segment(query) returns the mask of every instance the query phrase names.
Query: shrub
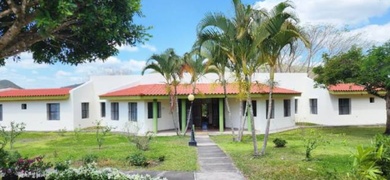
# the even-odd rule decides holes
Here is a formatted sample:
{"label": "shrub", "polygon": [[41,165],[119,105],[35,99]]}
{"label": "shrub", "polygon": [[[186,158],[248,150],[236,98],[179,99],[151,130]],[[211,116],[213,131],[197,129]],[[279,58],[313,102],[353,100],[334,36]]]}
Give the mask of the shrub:
{"label": "shrub", "polygon": [[60,129],[57,131],[58,135],[63,137],[63,135],[64,137],[67,131],[66,128],[62,128],[64,129]]}
{"label": "shrub", "polygon": [[144,167],[148,165],[147,159],[143,153],[139,152],[135,153],[134,153],[128,156],[126,159],[129,161],[130,165],[136,166],[140,166]]}
{"label": "shrub", "polygon": [[71,161],[69,160],[61,162],[56,162],[54,165],[54,170],[61,171],[63,171],[70,168]]}
{"label": "shrub", "polygon": [[10,145],[10,149],[13,149],[13,145],[15,142],[17,137],[23,133],[25,129],[25,124],[23,123],[16,123],[12,121],[10,124],[10,131],[6,131],[6,127],[5,126],[1,126],[0,129],[0,136],[3,140],[0,141],[1,147],[0,149],[2,149],[9,141]]}
{"label": "shrub", "polygon": [[6,151],[2,149],[0,149],[0,171],[5,175],[17,174],[16,173],[17,170],[15,166],[16,162],[21,158],[20,152],[19,154],[17,151]]}
{"label": "shrub", "polygon": [[98,156],[93,154],[87,154],[83,156],[82,159],[81,159],[84,165],[89,164],[95,162],[97,162],[98,158]]}
{"label": "shrub", "polygon": [[160,157],[159,155],[158,160],[161,162],[165,161],[165,156],[163,155],[161,156]]}
{"label": "shrub", "polygon": [[305,157],[307,161],[310,161],[312,157],[312,151],[318,147],[319,146],[324,145],[329,143],[320,133],[316,132],[313,130],[311,130],[310,133],[306,134],[303,134],[303,138],[305,150]]}
{"label": "shrub", "polygon": [[19,177],[37,178],[44,177],[45,177],[46,173],[46,170],[50,168],[52,166],[51,163],[47,163],[43,162],[43,156],[39,156],[31,159],[26,158],[22,159],[20,159],[15,163],[15,167],[18,173]]}
{"label": "shrub", "polygon": [[96,164],[95,163],[91,163],[84,166],[82,166],[76,169],[77,168],[70,168],[63,171],[52,172],[48,174],[49,175],[45,178],[48,180],[58,180],[79,179],[100,180],[108,180],[106,179],[115,180],[166,180],[165,178],[161,178],[159,177],[153,178],[149,175],[131,175],[125,174],[121,172],[116,169],[107,168],[100,170],[96,168]]}
{"label": "shrub", "polygon": [[[149,145],[151,140],[152,140],[153,134],[154,136],[153,132],[149,131],[144,135],[140,135],[139,137],[138,133],[140,128],[136,125],[130,123],[130,124],[128,123],[125,128],[126,132],[125,137],[126,135],[127,140],[132,144],[135,144],[137,149],[143,151],[145,151],[149,149]],[[133,133],[132,131],[133,129]],[[134,133],[135,132],[137,133]]]}
{"label": "shrub", "polygon": [[275,147],[285,147],[285,146],[287,143],[287,141],[283,139],[279,138],[277,138],[273,140],[273,142],[275,145]]}
{"label": "shrub", "polygon": [[390,179],[390,136],[385,135],[381,134],[377,134],[375,137],[375,146],[377,151],[379,151],[380,147],[383,146],[383,152],[382,157],[381,159],[377,161],[376,165],[377,165],[381,168],[383,175],[386,179]]}
{"label": "shrub", "polygon": [[98,144],[98,148],[101,149],[102,144],[103,145],[106,135],[108,135],[108,133],[114,128],[106,126],[102,126],[101,121],[97,121],[96,124],[97,124],[96,129],[96,139]]}

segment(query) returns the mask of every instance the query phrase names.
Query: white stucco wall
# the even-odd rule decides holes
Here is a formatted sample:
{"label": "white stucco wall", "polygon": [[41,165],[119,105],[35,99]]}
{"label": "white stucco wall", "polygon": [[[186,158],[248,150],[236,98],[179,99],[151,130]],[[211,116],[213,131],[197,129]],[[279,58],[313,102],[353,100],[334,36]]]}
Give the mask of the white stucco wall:
{"label": "white stucco wall", "polygon": [[[73,130],[73,115],[72,108],[71,104],[69,100],[62,100],[60,101],[26,101],[4,102],[0,103],[3,107],[3,121],[0,121],[0,126],[10,126],[11,121],[18,123],[26,123],[26,131],[56,131],[60,129]],[[47,103],[60,103],[60,120],[47,120]],[[27,109],[21,109],[21,104],[27,104]]]}
{"label": "white stucco wall", "polygon": [[[70,93],[72,105],[73,105],[73,119],[75,127],[73,128],[79,128],[77,127],[83,128],[90,127],[96,125],[96,121],[101,120],[100,115],[100,105],[96,96],[95,90],[92,82],[87,82],[74,89],[72,89]],[[82,109],[81,104],[84,103],[89,103],[89,114],[88,118],[82,118]]]}
{"label": "white stucco wall", "polygon": [[[365,94],[361,95],[331,95],[327,89],[313,87],[315,83],[313,79],[309,78],[306,73],[275,73],[275,80],[278,86],[302,92],[301,97],[296,97],[298,100],[298,112],[295,116],[295,122],[307,122],[325,125],[365,125],[386,124],[386,117],[385,102],[384,100],[374,96]],[[351,98],[351,115],[339,115],[338,106],[338,98]],[[309,99],[316,98],[318,100],[318,114],[311,114],[310,111]],[[269,75],[266,73],[258,73],[254,79],[264,82],[269,79]],[[369,100],[370,96],[375,98],[375,103],[370,103]]]}
{"label": "white stucco wall", "polygon": [[[276,130],[289,128],[295,126],[294,115],[294,97],[288,97],[284,98],[274,98],[275,115],[273,119],[271,119],[270,129],[271,131]],[[255,125],[255,129],[261,133],[264,133],[265,131],[267,119],[266,118],[266,98],[255,98],[251,100],[256,100],[257,108],[257,113],[255,118],[254,116]],[[229,104],[231,108],[231,115],[232,115],[231,119],[227,118],[226,127],[229,128],[233,127],[238,128],[239,126],[240,116],[242,112],[240,114],[241,102],[237,99],[233,99],[229,99]],[[284,117],[284,109],[283,100],[285,99],[290,99],[291,103],[291,115],[288,117]],[[248,122],[245,122],[245,128],[249,127],[248,126]],[[225,116],[229,116],[227,112],[225,112]]]}

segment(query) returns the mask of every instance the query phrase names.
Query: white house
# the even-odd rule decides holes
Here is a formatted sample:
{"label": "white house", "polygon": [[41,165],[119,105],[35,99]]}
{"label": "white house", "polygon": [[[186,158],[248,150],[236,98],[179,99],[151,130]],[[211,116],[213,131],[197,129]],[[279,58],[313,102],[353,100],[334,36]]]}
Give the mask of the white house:
{"label": "white house", "polygon": [[[175,129],[170,111],[171,106],[163,78],[160,74],[150,74],[142,76],[138,75],[122,76],[99,76],[93,77],[87,82],[75,88],[39,89],[11,89],[0,91],[0,125],[6,126],[12,121],[26,123],[26,130],[35,131],[55,131],[61,129],[72,130],[78,127],[83,128],[93,126],[99,119],[105,125],[116,127],[115,131],[129,131],[143,133],[150,131],[156,132]],[[348,125],[385,124],[385,108],[384,101],[368,94],[352,85],[346,86],[331,87],[329,90],[325,89],[314,88],[314,82],[303,73],[286,74],[280,73],[275,75],[278,84],[274,91],[271,126],[272,130],[289,128],[295,126],[295,122],[309,122],[326,125]],[[231,118],[229,118],[225,106],[223,88],[216,82],[217,76],[210,74],[200,79],[196,89],[191,121],[197,128],[201,128],[206,123],[208,130],[214,130],[223,131],[227,128],[238,127],[240,114],[243,103],[238,97],[238,85],[234,84],[232,78],[227,77],[231,82],[228,86],[227,96],[231,111]],[[268,74],[260,73],[253,76],[252,96],[253,109],[255,116],[255,127],[257,131],[264,132],[267,108],[266,104],[268,96],[269,88],[261,83],[267,80]],[[190,103],[186,97],[193,92],[188,84],[190,76],[185,76],[178,88],[178,110],[173,113],[174,117],[179,119],[179,126],[181,130],[185,129]],[[251,129],[251,124],[247,123],[246,128]]]}

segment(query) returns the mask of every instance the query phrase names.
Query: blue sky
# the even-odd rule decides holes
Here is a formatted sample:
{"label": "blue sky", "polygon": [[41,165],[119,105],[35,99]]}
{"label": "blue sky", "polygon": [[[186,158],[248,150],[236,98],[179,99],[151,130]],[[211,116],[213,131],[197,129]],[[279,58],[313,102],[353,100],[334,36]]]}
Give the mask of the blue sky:
{"label": "blue sky", "polygon": [[[106,74],[114,70],[123,73],[139,74],[147,59],[154,53],[160,53],[169,48],[174,48],[177,53],[181,55],[189,51],[196,37],[196,26],[206,13],[213,12],[222,12],[229,16],[235,14],[230,0],[161,0],[157,1],[149,0],[142,0],[144,18],[136,18],[136,22],[143,25],[154,27],[148,32],[153,36],[148,42],[132,47],[120,47],[120,53],[116,56],[108,58],[104,63],[101,61],[74,66],[58,64],[54,65],[40,64],[34,64],[30,53],[21,53],[21,60],[17,63],[9,59],[4,67],[0,67],[0,79],[7,79],[12,81],[24,88],[36,88],[59,87],[87,81],[90,76]],[[358,32],[363,33],[364,37],[379,44],[390,39],[390,0],[318,0],[314,1],[300,0],[294,0],[295,8],[296,13],[301,20],[301,25],[308,24],[333,24],[341,28],[347,27],[353,32]],[[256,8],[260,7],[269,9],[281,0],[267,0],[263,1],[253,0],[242,0],[242,3],[251,5]]]}

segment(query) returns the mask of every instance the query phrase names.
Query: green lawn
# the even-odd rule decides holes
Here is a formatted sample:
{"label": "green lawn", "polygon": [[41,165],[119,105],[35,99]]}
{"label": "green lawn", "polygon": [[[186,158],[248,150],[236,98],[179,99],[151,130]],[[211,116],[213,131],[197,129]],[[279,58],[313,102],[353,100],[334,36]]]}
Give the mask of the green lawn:
{"label": "green lawn", "polygon": [[[44,155],[44,161],[57,162],[68,160],[72,160],[72,165],[77,166],[81,164],[81,158],[86,155],[91,154],[98,156],[98,165],[101,167],[112,167],[127,170],[138,169],[135,167],[129,165],[126,161],[126,157],[132,153],[137,152],[135,145],[129,143],[123,135],[113,133],[107,136],[101,149],[98,148],[94,132],[83,132],[77,141],[73,132],[66,132],[63,136],[56,132],[25,132],[19,137],[17,139],[13,149],[20,152],[24,156],[29,158],[41,155]],[[165,156],[165,160],[161,163],[155,163],[147,169],[150,170],[164,170],[187,171],[193,171],[198,169],[196,153],[196,148],[190,147],[188,145],[188,137],[182,137],[174,136],[170,137],[154,137],[151,142],[150,149],[144,153],[148,159],[157,161],[158,157]],[[7,151],[9,146],[6,147]]]}
{"label": "green lawn", "polygon": [[[353,158],[352,159],[351,154],[356,151],[356,146],[360,145],[369,144],[375,134],[384,132],[384,127],[333,127],[331,128],[303,128],[275,134],[271,134],[265,156],[257,158],[253,158],[253,146],[250,136],[245,136],[244,141],[239,143],[231,141],[232,137],[227,135],[219,136],[212,136],[212,138],[226,153],[230,155],[236,165],[248,179],[327,179],[349,179],[347,175],[351,170]],[[310,162],[305,160],[305,150],[303,140],[303,135],[308,135],[312,129],[322,135],[330,143],[319,147],[312,152],[313,158]],[[284,148],[275,148],[272,141],[276,138],[281,138],[287,140],[287,146]],[[263,137],[262,135],[258,137],[259,150],[261,149]]]}

